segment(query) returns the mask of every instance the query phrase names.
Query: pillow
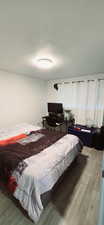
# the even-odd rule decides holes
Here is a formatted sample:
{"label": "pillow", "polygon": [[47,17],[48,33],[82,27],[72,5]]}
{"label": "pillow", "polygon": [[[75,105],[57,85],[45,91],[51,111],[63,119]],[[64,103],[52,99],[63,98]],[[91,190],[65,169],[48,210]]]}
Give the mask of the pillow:
{"label": "pillow", "polygon": [[35,131],[41,129],[41,127],[37,127],[37,126],[25,123],[21,123],[23,124],[19,124],[12,127],[6,128],[0,128],[0,141],[11,138],[12,137],[16,136],[20,134],[28,134],[32,131]]}
{"label": "pillow", "polygon": [[23,124],[19,124],[15,126],[15,131],[19,131],[19,133],[23,133],[28,134],[33,131],[36,131],[42,129],[41,127],[30,124],[26,123],[21,123]]}
{"label": "pillow", "polygon": [[26,137],[28,136],[25,134],[19,134],[19,135],[9,138],[8,138],[4,140],[0,140],[0,146],[4,146],[10,144],[17,142],[16,141]]}

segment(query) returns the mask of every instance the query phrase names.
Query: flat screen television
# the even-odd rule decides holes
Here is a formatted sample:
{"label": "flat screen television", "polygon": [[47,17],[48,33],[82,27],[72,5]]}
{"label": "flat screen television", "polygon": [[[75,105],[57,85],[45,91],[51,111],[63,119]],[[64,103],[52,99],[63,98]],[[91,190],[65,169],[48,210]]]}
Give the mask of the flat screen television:
{"label": "flat screen television", "polygon": [[48,103],[48,112],[51,113],[63,113],[63,107],[62,103]]}

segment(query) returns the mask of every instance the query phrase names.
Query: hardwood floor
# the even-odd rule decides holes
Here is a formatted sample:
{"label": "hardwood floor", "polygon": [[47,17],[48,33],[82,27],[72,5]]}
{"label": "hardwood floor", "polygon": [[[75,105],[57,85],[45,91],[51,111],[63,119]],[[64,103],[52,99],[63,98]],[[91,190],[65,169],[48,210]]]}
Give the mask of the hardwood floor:
{"label": "hardwood floor", "polygon": [[[82,154],[79,158],[77,163],[73,163],[71,166],[61,179],[59,184],[54,188],[52,195],[52,200],[45,209],[37,225],[96,225],[97,223],[98,212],[99,204],[100,178],[101,174],[101,168],[102,152],[90,148],[84,147]],[[33,224],[23,213],[18,206],[4,191],[0,190],[0,225],[31,225]]]}

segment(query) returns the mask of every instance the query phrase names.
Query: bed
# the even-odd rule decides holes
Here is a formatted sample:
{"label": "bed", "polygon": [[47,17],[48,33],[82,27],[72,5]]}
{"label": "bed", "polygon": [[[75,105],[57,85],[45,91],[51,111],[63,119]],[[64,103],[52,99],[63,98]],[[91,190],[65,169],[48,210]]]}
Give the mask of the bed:
{"label": "bed", "polygon": [[0,129],[0,179],[4,181],[7,187],[12,193],[15,198],[19,201],[23,208],[27,211],[29,216],[34,222],[38,221],[43,210],[43,205],[41,197],[43,194],[51,190],[64,172],[78,155],[80,153],[83,146],[79,138],[73,135],[58,132],[54,132],[31,125],[27,124],[22,124],[16,126],[13,128],[5,130],[6,129]]}

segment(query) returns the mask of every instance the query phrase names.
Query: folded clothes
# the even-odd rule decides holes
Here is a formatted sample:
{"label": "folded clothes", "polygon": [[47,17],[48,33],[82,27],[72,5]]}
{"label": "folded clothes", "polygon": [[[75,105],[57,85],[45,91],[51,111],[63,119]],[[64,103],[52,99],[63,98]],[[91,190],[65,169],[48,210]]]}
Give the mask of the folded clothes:
{"label": "folded clothes", "polygon": [[26,145],[27,143],[36,142],[37,141],[44,136],[44,134],[38,133],[34,134],[32,134],[24,138],[22,138],[22,139],[17,141],[18,143],[22,145]]}
{"label": "folded clothes", "polygon": [[81,129],[81,131],[89,133],[91,133],[91,130],[83,129]]}

